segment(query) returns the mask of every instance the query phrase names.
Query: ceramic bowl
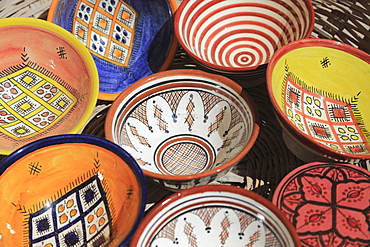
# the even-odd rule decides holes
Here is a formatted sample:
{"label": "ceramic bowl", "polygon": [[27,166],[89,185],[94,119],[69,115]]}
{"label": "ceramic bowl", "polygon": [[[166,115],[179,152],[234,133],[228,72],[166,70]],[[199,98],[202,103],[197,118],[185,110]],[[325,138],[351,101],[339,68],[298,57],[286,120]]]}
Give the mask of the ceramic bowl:
{"label": "ceramic bowl", "polygon": [[[351,46],[337,41],[325,39],[305,39],[290,43],[277,51],[268,66],[267,75],[268,91],[278,118],[284,129],[285,134],[293,141],[287,142],[288,146],[296,155],[306,161],[311,156],[304,151],[315,153],[318,162],[323,158],[344,160],[353,159],[370,159],[370,110],[368,106],[370,102],[370,89],[368,81],[370,77],[370,55]],[[295,152],[298,146],[300,152]]]}
{"label": "ceramic bowl", "polygon": [[140,225],[130,244],[131,247],[179,246],[186,247],[197,246],[201,247],[216,246],[221,246],[225,247],[234,246],[300,246],[298,236],[293,226],[282,213],[270,202],[264,198],[248,190],[228,185],[204,185],[179,192],[165,199],[149,211]]}
{"label": "ceramic bowl", "polygon": [[99,84],[97,70],[93,60],[87,49],[70,33],[56,25],[43,20],[21,17],[0,19],[0,53],[2,57],[0,61],[0,154],[8,154],[20,147],[35,140],[48,136],[71,133],[78,133],[87,122],[96,104]]}
{"label": "ceramic bowl", "polygon": [[369,246],[370,238],[370,225],[368,216],[369,212],[370,176],[370,172],[364,169],[351,164],[339,163],[329,163],[313,162],[301,166],[288,174],[279,184],[273,196],[273,202],[286,216],[293,224],[296,229],[303,246],[329,247],[330,246],[353,246],[362,247]]}
{"label": "ceramic bowl", "polygon": [[124,246],[132,236],[143,216],[146,199],[146,185],[143,174],[136,162],[130,155],[121,148],[108,140],[91,136],[75,134],[76,135],[61,135],[42,139],[27,145],[8,156],[0,165],[0,219],[4,223],[0,225],[1,246],[43,246],[47,247],[56,246]]}
{"label": "ceramic bowl", "polygon": [[135,0],[53,0],[48,15],[48,20],[68,30],[84,44],[92,54],[98,69],[100,82],[99,99],[106,100],[113,100],[129,85],[136,81],[157,71],[167,69],[176,51],[177,45],[173,28],[173,13],[177,7],[176,0],[159,0],[155,1]]}
{"label": "ceramic bowl", "polygon": [[134,83],[119,95],[112,105],[107,114],[105,125],[105,133],[107,138],[122,147],[135,158],[146,175],[171,190],[178,190],[207,183],[221,177],[243,158],[253,145],[259,132],[259,127],[256,123],[257,119],[255,105],[244,90],[236,83],[222,76],[212,74],[197,70],[180,69],[161,72],[147,77]]}
{"label": "ceramic bowl", "polygon": [[184,0],[176,11],[175,20],[175,33],[180,44],[195,60],[209,68],[227,73],[238,73],[256,69],[258,66],[267,64],[275,51],[284,45],[295,40],[309,37],[314,27],[314,14],[312,5],[309,0],[282,1],[278,0],[247,1],[235,0]]}

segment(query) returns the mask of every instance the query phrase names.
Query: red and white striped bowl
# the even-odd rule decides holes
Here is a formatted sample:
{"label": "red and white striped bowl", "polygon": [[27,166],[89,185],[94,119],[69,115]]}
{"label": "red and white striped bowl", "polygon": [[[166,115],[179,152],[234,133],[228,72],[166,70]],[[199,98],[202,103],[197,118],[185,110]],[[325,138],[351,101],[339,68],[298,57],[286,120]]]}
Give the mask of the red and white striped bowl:
{"label": "red and white striped bowl", "polygon": [[314,23],[314,11],[310,0],[227,0],[184,0],[179,7],[175,16],[175,32],[180,44],[192,57],[203,65],[218,71],[235,73],[255,69],[260,65],[267,64],[276,50],[290,42],[309,37],[313,29]]}

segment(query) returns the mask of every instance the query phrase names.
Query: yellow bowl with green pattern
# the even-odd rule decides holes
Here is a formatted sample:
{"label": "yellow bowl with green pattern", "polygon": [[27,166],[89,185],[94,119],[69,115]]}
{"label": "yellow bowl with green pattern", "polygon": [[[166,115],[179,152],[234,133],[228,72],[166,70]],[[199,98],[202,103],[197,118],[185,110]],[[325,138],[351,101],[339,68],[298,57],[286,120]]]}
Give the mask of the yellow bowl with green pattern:
{"label": "yellow bowl with green pattern", "polygon": [[9,154],[14,150],[28,143],[44,137],[70,133],[78,133],[87,122],[96,104],[99,84],[96,66],[90,54],[77,38],[62,28],[46,21],[32,18],[16,17],[0,20],[0,52],[1,56],[0,63],[0,154]]}
{"label": "yellow bowl with green pattern", "polygon": [[352,46],[337,41],[324,39],[305,39],[293,42],[283,47],[275,54],[268,67],[267,76],[268,91],[278,118],[283,127],[285,140],[290,148],[296,155],[304,160],[332,159],[345,160],[370,159],[370,86],[369,82],[370,76],[370,55]]}

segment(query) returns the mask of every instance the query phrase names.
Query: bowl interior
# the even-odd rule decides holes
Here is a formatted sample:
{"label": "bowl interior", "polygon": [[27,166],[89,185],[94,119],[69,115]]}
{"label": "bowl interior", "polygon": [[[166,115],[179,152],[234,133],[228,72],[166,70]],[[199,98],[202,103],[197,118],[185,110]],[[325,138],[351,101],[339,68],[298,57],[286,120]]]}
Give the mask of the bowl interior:
{"label": "bowl interior", "polygon": [[370,76],[370,59],[368,55],[348,45],[340,44],[334,41],[316,40],[306,40],[289,45],[279,53],[270,65],[268,78],[269,82],[270,95],[278,112],[282,119],[284,125],[289,125],[295,132],[303,136],[310,142],[315,143],[330,151],[352,156],[370,157],[370,148],[369,144],[370,138],[370,117],[369,98],[370,88],[367,81]]}
{"label": "bowl interior", "polygon": [[220,167],[231,162],[236,158],[244,154],[248,145],[254,142],[255,135],[252,137],[255,119],[248,101],[229,85],[223,83],[224,77],[209,77],[210,74],[192,71],[190,73],[173,71],[159,73],[155,76],[139,82],[127,92],[119,97],[108,114],[107,121],[107,136],[122,147],[132,155],[146,172],[175,176],[199,174],[206,171]]}
{"label": "bowl interior", "polygon": [[[103,147],[104,139],[101,144],[89,141],[85,143],[73,137],[71,142],[66,141],[62,143],[57,135],[57,140],[48,138],[31,151],[26,148],[11,156],[2,163],[2,169],[7,168],[0,176],[1,199],[0,200],[2,207],[0,214],[1,219],[8,224],[0,225],[0,231],[2,235],[2,243],[6,246],[20,246],[26,243],[30,245],[55,246],[59,243],[68,246],[96,243],[118,245],[127,238],[142,215],[145,202],[144,195],[143,176],[133,164],[134,160],[122,157],[122,151],[110,145]],[[7,229],[7,225],[12,228]]]}
{"label": "bowl interior", "polygon": [[99,71],[99,99],[108,100],[113,100],[129,85],[142,78],[167,67],[175,52],[177,44],[174,39],[173,22],[172,15],[177,5],[174,0],[145,1],[141,0],[98,0],[94,1],[86,0],[54,0],[49,14],[48,20],[64,28],[70,32],[85,45],[92,55]]}
{"label": "bowl interior", "polygon": [[321,247],[331,245],[326,241],[322,241],[319,239],[335,239],[337,244],[347,243],[353,246],[366,246],[370,239],[369,222],[366,221],[369,203],[368,198],[370,188],[369,184],[370,178],[370,172],[354,165],[341,163],[324,163],[314,162],[303,165],[289,173],[279,184],[274,193],[273,202],[286,216],[293,224],[296,229],[303,246],[316,246]]}
{"label": "bowl interior", "polygon": [[269,202],[247,190],[241,189],[235,189],[231,186],[213,186],[207,185],[185,190],[165,199],[166,203],[160,204],[148,213],[133,238],[130,246],[197,246],[201,247],[212,246],[248,246],[252,241],[255,246],[297,246],[294,241],[297,237],[292,226],[288,227],[289,223],[279,211]]}
{"label": "bowl interior", "polygon": [[222,1],[184,0],[177,11],[175,19],[175,32],[180,43],[189,54],[203,64],[212,68],[227,71],[235,71],[256,69],[259,65],[268,63],[275,51],[284,45],[292,41],[309,37],[313,28],[313,8],[310,2],[305,0],[289,1],[270,1],[266,0],[258,1],[242,1],[238,0]]}
{"label": "bowl interior", "polygon": [[87,121],[96,103],[98,88],[98,80],[95,65],[88,51],[69,33],[56,25],[40,20],[25,18],[8,18],[0,21],[0,52],[5,59],[0,59],[0,150],[1,154],[7,154],[19,147],[39,138],[56,134],[75,133],[81,130]]}

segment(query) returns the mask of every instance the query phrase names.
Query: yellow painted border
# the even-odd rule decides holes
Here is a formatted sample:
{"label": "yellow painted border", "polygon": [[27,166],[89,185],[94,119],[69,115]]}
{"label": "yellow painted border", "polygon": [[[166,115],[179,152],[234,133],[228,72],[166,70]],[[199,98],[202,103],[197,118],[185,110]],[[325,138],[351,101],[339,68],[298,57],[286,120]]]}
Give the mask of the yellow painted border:
{"label": "yellow painted border", "polygon": [[[91,101],[88,105],[84,113],[81,117],[79,121],[71,130],[68,134],[75,134],[80,132],[84,127],[89,120],[92,113],[95,107],[98,98],[99,86],[99,81],[97,68],[93,59],[90,53],[86,47],[75,37],[71,33],[59,26],[53,23],[43,20],[34,18],[24,17],[12,17],[8,18],[0,19],[0,28],[4,27],[13,26],[31,26],[36,27],[53,32],[70,43],[72,47],[75,47],[78,52],[86,63],[87,68],[90,73],[91,83]],[[0,149],[0,154],[9,155],[13,150],[6,150]]]}

